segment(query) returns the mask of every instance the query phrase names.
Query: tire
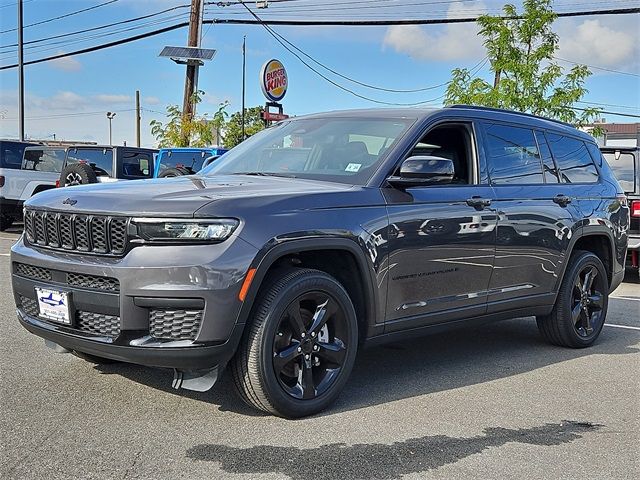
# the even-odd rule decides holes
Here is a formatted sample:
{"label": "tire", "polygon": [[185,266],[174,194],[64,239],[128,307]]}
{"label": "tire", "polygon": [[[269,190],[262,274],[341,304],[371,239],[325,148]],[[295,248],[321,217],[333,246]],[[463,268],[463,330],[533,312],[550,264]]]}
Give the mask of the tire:
{"label": "tire", "polygon": [[[536,317],[539,330],[544,338],[551,343],[556,345],[574,348],[582,348],[590,346],[598,337],[603,327],[608,307],[609,285],[607,274],[603,263],[595,254],[585,251],[577,251],[572,254],[560,287],[553,310],[549,315]],[[587,273],[595,276],[588,280]],[[589,282],[591,287],[586,287]]]}
{"label": "tire", "polygon": [[[352,303],[345,289],[335,278],[318,270],[288,268],[268,277],[260,291],[253,306],[251,315],[239,347],[230,365],[235,386],[241,398],[249,405],[259,410],[287,418],[298,418],[314,414],[326,408],[336,399],[347,380],[354,364],[358,341],[358,328],[356,314]],[[289,312],[297,312],[297,321]]]}
{"label": "tire", "polygon": [[14,221],[14,219],[13,218],[6,215],[0,215],[0,231],[4,231],[9,228],[10,228]]}
{"label": "tire", "polygon": [[73,350],[73,355],[90,363],[98,365],[103,364],[107,364],[120,363],[116,360],[110,359],[89,354]]}
{"label": "tire", "polygon": [[64,187],[71,186],[97,183],[97,175],[91,166],[85,163],[74,163],[64,167],[61,173],[59,185]]}
{"label": "tire", "polygon": [[175,168],[170,168],[165,170],[157,176],[159,177],[157,178],[165,178],[176,177],[186,175],[190,175],[191,173],[189,169],[182,167],[177,167]]}

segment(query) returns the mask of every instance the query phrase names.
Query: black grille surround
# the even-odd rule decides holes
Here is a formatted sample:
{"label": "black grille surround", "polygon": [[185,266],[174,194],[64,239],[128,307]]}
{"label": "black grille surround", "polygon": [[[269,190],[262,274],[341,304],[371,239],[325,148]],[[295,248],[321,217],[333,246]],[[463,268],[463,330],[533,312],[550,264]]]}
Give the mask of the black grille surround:
{"label": "black grille surround", "polygon": [[203,310],[149,309],[149,329],[150,335],[158,339],[175,340],[195,340],[201,325],[203,314]]}
{"label": "black grille surround", "polygon": [[72,287],[93,290],[116,293],[120,292],[120,285],[118,279],[110,277],[99,276],[72,272],[65,272],[26,264],[17,262],[14,262],[14,273],[22,277],[38,280],[51,281],[63,288]]}
{"label": "black grille surround", "polygon": [[25,236],[27,243],[39,247],[62,251],[104,255],[121,256],[125,254],[129,245],[128,234],[129,218],[103,215],[78,214],[30,209],[26,209],[24,214]]}
{"label": "black grille surround", "polygon": [[[119,336],[121,331],[120,322],[120,317],[116,316],[79,310],[75,312],[75,323],[72,329],[91,334],[110,337],[114,338]],[[40,313],[37,300],[19,294],[20,306],[21,310],[26,314],[44,321],[64,326],[64,324],[59,324],[39,315]]]}

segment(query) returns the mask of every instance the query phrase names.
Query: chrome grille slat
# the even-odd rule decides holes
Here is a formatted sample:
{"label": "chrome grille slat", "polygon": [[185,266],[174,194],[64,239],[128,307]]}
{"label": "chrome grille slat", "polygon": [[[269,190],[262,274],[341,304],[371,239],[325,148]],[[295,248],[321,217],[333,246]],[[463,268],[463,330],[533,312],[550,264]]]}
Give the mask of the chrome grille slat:
{"label": "chrome grille slat", "polygon": [[102,215],[75,214],[60,212],[49,212],[27,209],[25,213],[25,229],[27,242],[39,246],[60,250],[110,255],[121,255],[126,252],[128,244],[128,229],[129,219],[125,217],[113,217]]}

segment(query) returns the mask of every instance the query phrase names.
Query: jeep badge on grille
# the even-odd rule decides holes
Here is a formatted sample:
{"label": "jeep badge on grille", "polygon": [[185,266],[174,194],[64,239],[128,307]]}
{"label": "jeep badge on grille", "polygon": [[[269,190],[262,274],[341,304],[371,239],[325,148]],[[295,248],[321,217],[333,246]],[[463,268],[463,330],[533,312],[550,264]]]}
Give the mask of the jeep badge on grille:
{"label": "jeep badge on grille", "polygon": [[77,200],[71,199],[72,198],[67,198],[61,203],[73,206],[74,205],[77,203]]}

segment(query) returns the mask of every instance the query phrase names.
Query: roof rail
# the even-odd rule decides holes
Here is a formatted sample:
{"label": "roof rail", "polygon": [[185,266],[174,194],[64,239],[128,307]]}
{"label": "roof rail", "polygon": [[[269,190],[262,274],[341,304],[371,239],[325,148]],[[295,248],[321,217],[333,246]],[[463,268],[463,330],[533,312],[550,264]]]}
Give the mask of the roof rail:
{"label": "roof rail", "polygon": [[529,117],[548,121],[573,128],[576,128],[569,123],[559,120],[540,116],[528,113],[498,108],[472,105],[458,104],[454,104],[456,105],[451,105],[445,108],[450,108],[469,109],[489,111],[514,114]]}

